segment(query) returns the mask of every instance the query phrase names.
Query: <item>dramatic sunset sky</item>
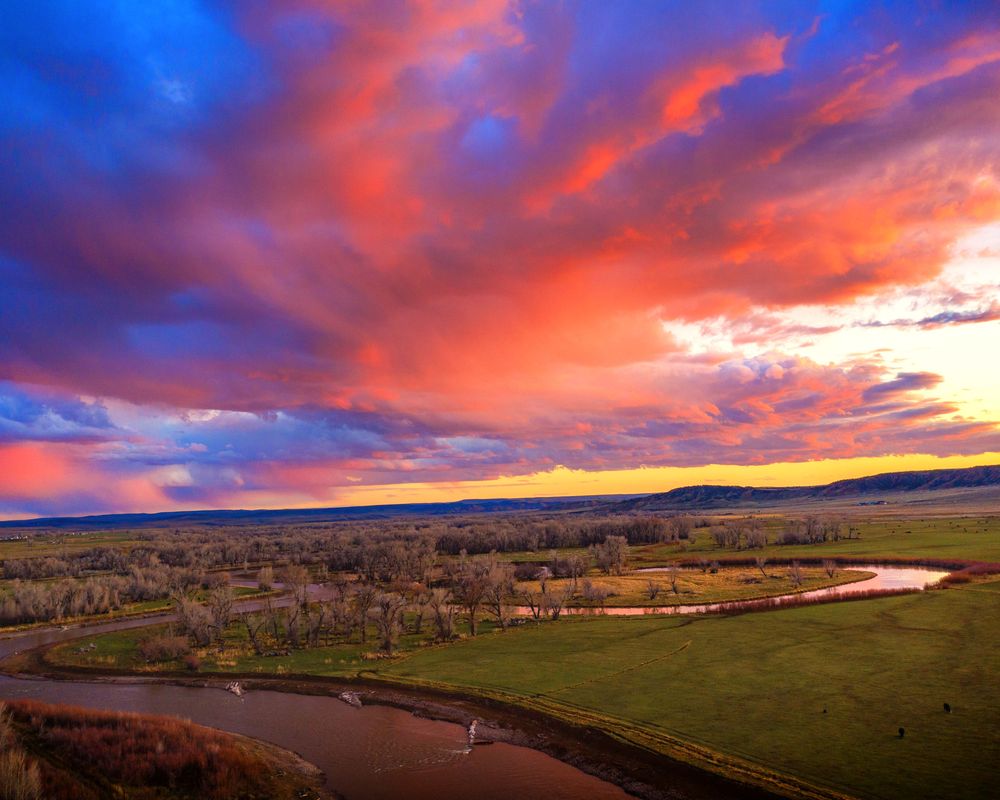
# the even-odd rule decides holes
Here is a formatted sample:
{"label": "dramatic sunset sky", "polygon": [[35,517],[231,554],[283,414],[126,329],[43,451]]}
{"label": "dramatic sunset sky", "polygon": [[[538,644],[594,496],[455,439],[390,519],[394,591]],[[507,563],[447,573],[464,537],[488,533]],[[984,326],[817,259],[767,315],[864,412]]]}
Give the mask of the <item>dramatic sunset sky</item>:
{"label": "dramatic sunset sky", "polygon": [[6,3],[0,39],[0,517],[195,508],[307,506],[488,497],[660,491],[688,483],[808,484],[885,470],[1000,463],[1000,10],[997,2],[546,2],[106,1]]}

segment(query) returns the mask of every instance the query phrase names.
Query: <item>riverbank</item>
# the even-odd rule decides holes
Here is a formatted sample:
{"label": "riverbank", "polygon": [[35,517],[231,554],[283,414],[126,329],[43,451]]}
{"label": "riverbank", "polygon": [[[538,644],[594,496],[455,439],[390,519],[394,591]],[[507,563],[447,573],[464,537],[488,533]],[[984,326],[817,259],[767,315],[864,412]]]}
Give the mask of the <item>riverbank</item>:
{"label": "riverbank", "polygon": [[[797,580],[787,573],[776,574],[777,565],[768,565],[763,569],[751,565],[719,563],[718,567],[699,569],[686,566],[676,575],[677,591],[673,592],[669,567],[646,567],[621,576],[601,576],[588,579],[605,596],[600,600],[587,600],[585,596],[575,598],[566,604],[564,613],[586,610],[612,609],[625,607],[657,609],[662,608],[706,605],[786,596],[806,593],[868,580],[877,574],[862,568],[838,568],[832,576],[819,567],[801,568]],[[570,579],[548,579],[547,590],[558,592],[571,584]],[[540,592],[538,582],[525,582],[524,587],[530,591]],[[524,616],[532,614],[529,608],[518,605],[518,613]],[[655,596],[650,596],[650,583],[656,586]]]}
{"label": "riverbank", "polygon": [[[96,626],[126,620],[136,620],[157,618],[173,612],[173,601],[165,600],[154,605],[147,603],[144,608],[126,608],[97,615],[88,615],[76,617],[69,617],[56,621],[42,621],[17,625],[0,626],[0,639],[9,638],[24,634],[54,629],[75,629]],[[270,597],[275,599],[283,593],[275,591],[248,591],[243,587],[236,587],[236,594],[234,598],[237,608],[244,603]]]}
{"label": "riverbank", "polygon": [[[530,746],[646,797],[664,797],[677,788],[678,763],[717,783],[708,792],[695,779],[688,796],[894,797],[929,798],[944,784],[950,797],[980,798],[992,780],[991,765],[1000,739],[1000,696],[989,678],[1000,666],[995,624],[1000,615],[1000,582],[979,579],[969,586],[873,600],[789,608],[743,617],[592,617],[529,625],[406,653],[401,657],[370,662],[350,674],[305,675],[292,671],[272,676],[232,669],[213,675],[115,670],[48,664],[42,650],[3,665],[7,671],[23,670],[62,679],[212,685],[238,678],[247,687],[333,696],[346,689],[365,692],[364,702],[397,706],[427,717],[467,724],[475,717],[486,739]],[[335,663],[312,658],[325,671],[343,668]],[[904,744],[896,733],[900,726],[908,731]]]}
{"label": "riverbank", "polygon": [[225,800],[236,797],[267,797],[273,800],[330,800],[321,770],[294,753],[265,741],[192,723],[172,716],[115,712],[61,703],[40,702],[34,699],[17,699],[0,703],[0,738],[3,744],[4,797],[44,797],[48,800],[98,800],[105,797],[128,797],[140,800],[184,800],[195,796],[207,800]]}
{"label": "riverbank", "polygon": [[363,706],[387,706],[407,711],[419,717],[458,724],[466,728],[476,720],[476,744],[502,743],[531,748],[624,789],[629,794],[648,800],[709,797],[733,800],[771,800],[778,797],[842,800],[843,795],[825,792],[700,747],[674,741],[672,755],[649,743],[638,742],[600,725],[562,715],[550,708],[532,708],[516,698],[381,678],[373,675],[339,678],[304,675],[265,677],[256,674],[222,673],[194,675],[173,672],[154,675],[123,670],[104,672],[92,669],[55,666],[44,659],[51,645],[18,654],[0,662],[0,672],[16,677],[107,684],[157,684],[223,690],[235,679],[244,691],[265,690],[317,696],[338,697],[346,691],[358,697]]}

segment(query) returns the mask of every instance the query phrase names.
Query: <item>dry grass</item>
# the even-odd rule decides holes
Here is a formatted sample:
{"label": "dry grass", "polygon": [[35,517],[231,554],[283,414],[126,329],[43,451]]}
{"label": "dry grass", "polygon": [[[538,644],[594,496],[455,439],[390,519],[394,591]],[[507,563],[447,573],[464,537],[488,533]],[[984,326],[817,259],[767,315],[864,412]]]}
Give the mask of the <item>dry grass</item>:
{"label": "dry grass", "polygon": [[140,798],[205,798],[209,800],[257,797],[314,797],[318,796],[303,775],[287,774],[287,764],[276,764],[276,754],[281,752],[253,741],[173,718],[99,711],[25,700],[9,703],[12,730],[41,775],[42,796],[50,800],[75,800],[92,797],[121,796]]}

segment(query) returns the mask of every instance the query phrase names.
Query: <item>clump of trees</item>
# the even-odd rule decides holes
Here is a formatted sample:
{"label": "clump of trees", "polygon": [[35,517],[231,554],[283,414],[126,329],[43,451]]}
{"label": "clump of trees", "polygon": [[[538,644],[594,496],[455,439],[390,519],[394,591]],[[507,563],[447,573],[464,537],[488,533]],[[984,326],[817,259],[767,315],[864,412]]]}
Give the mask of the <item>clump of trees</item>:
{"label": "clump of trees", "polygon": [[762,520],[752,516],[734,520],[727,520],[711,529],[711,535],[716,547],[736,550],[747,549],[761,549],[767,546],[767,536]]}
{"label": "clump of trees", "polygon": [[779,533],[776,542],[781,545],[816,544],[832,541],[838,541],[843,538],[853,538],[858,532],[856,527],[846,525],[842,519],[835,517],[823,517],[811,515],[801,519],[787,519],[784,525],[784,529]]}
{"label": "clump of trees", "polygon": [[590,553],[599,568],[607,574],[614,575],[621,575],[626,571],[629,554],[629,544],[625,536],[607,536],[603,542],[591,545]]}
{"label": "clump of trees", "polygon": [[0,603],[0,624],[6,625],[53,621],[58,622],[67,618],[106,613],[119,609],[128,604],[166,598],[178,590],[187,590],[205,582],[206,576],[188,569],[172,568],[159,563],[145,567],[134,565],[125,575],[103,575],[81,579],[65,578],[61,580],[44,582],[14,580]]}

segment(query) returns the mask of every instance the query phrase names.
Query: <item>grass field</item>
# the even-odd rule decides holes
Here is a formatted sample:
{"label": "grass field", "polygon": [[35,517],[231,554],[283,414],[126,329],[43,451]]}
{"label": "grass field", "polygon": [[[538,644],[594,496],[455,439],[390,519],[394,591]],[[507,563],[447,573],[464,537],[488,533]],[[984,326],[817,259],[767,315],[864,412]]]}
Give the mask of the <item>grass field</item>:
{"label": "grass field", "polygon": [[[483,624],[481,636],[430,647],[430,635],[401,637],[399,656],[388,661],[364,657],[378,648],[377,639],[268,657],[253,656],[240,627],[231,627],[223,652],[202,651],[202,671],[347,677],[359,674],[388,681],[479,694],[606,730],[619,737],[722,771],[739,774],[749,765],[791,791],[795,781],[834,794],[872,798],[981,798],[995,795],[994,764],[1000,760],[1000,584],[994,577],[912,595],[722,617],[587,617],[524,625],[503,633]],[[1000,520],[990,517],[923,520],[874,519],[858,524],[862,538],[805,546],[770,546],[763,552],[771,558],[854,558],[1000,561]],[[79,653],[80,641],[56,647],[47,656],[53,663],[99,669],[181,669],[181,662],[150,667],[136,659],[137,644],[149,631],[120,632],[93,638],[96,648]],[[678,558],[748,558],[760,551],[721,551],[701,529],[693,543],[633,547],[632,566],[664,564]],[[713,577],[697,571],[681,573],[681,590],[770,592],[767,584],[742,584],[740,576],[761,575],[754,567],[720,571],[721,585],[684,585]],[[618,581],[619,604],[641,601],[648,575],[629,575],[619,579],[591,576],[593,582]],[[674,598],[666,575],[654,575],[665,586],[656,602],[669,603]],[[771,565],[765,571],[787,581],[787,567]]]}
{"label": "grass field", "polygon": [[56,532],[4,533],[0,538],[0,560],[55,556],[68,552],[78,551],[96,547],[112,547],[126,550],[138,541],[138,535],[133,531],[95,531],[83,533]]}
{"label": "grass field", "polygon": [[[418,652],[378,670],[385,677],[497,693],[532,707],[551,707],[572,718],[579,714],[638,739],[664,737],[666,751],[671,737],[700,744],[848,794],[877,798],[983,798],[993,794],[1000,746],[1000,582],[900,597],[721,618],[595,618],[566,620]],[[951,703],[953,714],[943,712],[944,702]]]}
{"label": "grass field", "polygon": [[[650,566],[662,564],[678,558],[696,558],[704,556],[716,559],[762,555],[773,558],[835,558],[839,557],[891,559],[952,559],[1000,562],[1000,515],[966,517],[911,519],[874,518],[853,520],[849,523],[858,529],[861,538],[843,539],[819,544],[797,545],[770,545],[762,551],[741,551],[720,549],[714,545],[708,532],[698,528],[693,543],[650,545],[631,548],[633,566]],[[772,543],[783,524],[781,516],[767,519],[768,537]]]}
{"label": "grass field", "polygon": [[[236,623],[227,628],[222,649],[215,645],[192,651],[201,659],[201,672],[257,673],[264,675],[306,674],[335,677],[352,676],[383,663],[378,656],[379,642],[372,625],[366,643],[359,642],[356,633],[351,642],[339,642],[328,646],[295,650],[281,655],[258,656],[254,653],[243,625]],[[150,664],[139,657],[139,644],[142,640],[168,631],[168,626],[161,625],[97,635],[61,644],[46,652],[46,661],[54,666],[149,672],[186,669],[183,659]],[[401,655],[431,646],[434,642],[431,626],[427,624],[420,635],[409,633],[400,636],[397,648]],[[479,621],[480,635],[490,634],[495,625],[485,617]],[[464,620],[455,626],[459,636],[467,635],[468,627]]]}
{"label": "grass field", "polygon": [[[203,671],[349,676],[361,673],[393,681],[448,687],[484,694],[602,727],[677,756],[677,742],[687,742],[845,794],[876,798],[979,798],[991,795],[995,764],[1000,758],[1000,580],[901,597],[808,607],[731,617],[576,618],[525,626],[503,633],[490,631],[446,646],[427,647],[426,637],[403,636],[400,658],[369,661],[361,655],[377,645],[344,644],[276,657],[257,657],[249,653],[238,629],[231,629],[226,652],[204,654]],[[104,668],[143,669],[135,654],[137,643],[149,630],[95,636],[96,649],[80,655],[75,642],[55,648],[48,656],[53,663]],[[147,669],[181,668],[169,664]]]}

